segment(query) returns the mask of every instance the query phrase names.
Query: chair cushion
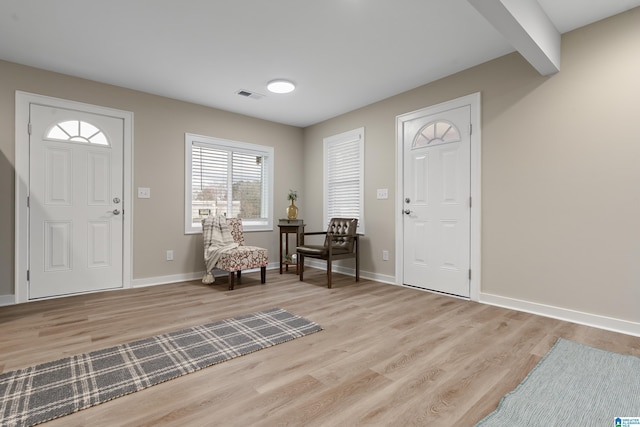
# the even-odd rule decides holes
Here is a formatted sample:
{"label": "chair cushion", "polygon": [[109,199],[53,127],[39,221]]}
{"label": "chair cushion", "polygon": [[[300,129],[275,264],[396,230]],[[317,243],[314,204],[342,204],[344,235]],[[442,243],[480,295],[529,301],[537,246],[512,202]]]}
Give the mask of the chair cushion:
{"label": "chair cushion", "polygon": [[265,267],[268,265],[268,258],[267,249],[253,246],[238,246],[238,247],[228,252],[222,254],[221,258],[216,265],[216,268],[228,271],[237,271],[254,268]]}
{"label": "chair cushion", "polygon": [[328,250],[325,246],[321,245],[307,245],[301,246],[296,248],[297,252],[302,254],[306,256],[325,256],[328,254]]}
{"label": "chair cushion", "polygon": [[[316,257],[328,257],[328,248],[322,245],[306,245],[304,246],[297,247],[297,251],[305,256]],[[346,249],[338,247],[334,247],[331,252],[335,255],[345,254],[351,252]]]}

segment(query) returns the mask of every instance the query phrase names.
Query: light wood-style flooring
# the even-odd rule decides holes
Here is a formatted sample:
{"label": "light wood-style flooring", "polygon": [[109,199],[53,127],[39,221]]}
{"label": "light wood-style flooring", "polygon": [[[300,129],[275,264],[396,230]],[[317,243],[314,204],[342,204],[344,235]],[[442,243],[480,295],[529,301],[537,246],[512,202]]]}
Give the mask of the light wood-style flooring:
{"label": "light wood-style flooring", "polygon": [[279,275],[277,270],[267,272],[267,285],[260,285],[259,273],[245,273],[234,291],[228,291],[225,277],[210,287],[197,281],[63,298],[0,308],[0,372],[7,371],[179,329],[278,306],[323,325],[323,331],[223,363],[50,422],[45,426],[411,426],[472,426],[495,408],[501,398],[521,381],[559,337],[608,350],[640,356],[640,338],[634,337],[408,288],[334,275],[334,289],[326,289],[324,272],[309,268],[302,283],[294,273]]}

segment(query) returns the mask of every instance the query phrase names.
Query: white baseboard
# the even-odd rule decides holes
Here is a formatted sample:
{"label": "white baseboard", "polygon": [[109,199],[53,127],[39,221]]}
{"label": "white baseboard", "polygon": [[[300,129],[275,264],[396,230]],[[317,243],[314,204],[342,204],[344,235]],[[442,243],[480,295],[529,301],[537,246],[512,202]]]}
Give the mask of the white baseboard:
{"label": "white baseboard", "polygon": [[484,293],[480,293],[480,302],[487,304],[552,318],[602,329],[640,337],[640,323],[632,322],[578,311],[521,300]]}
{"label": "white baseboard", "polygon": [[0,295],[0,306],[14,305],[16,303],[15,300],[15,295]]}
{"label": "white baseboard", "polygon": [[131,283],[132,288],[160,285],[172,283],[202,279],[204,272],[195,272],[197,273],[178,274],[174,275],[160,276],[150,277],[137,279],[133,279]]}
{"label": "white baseboard", "polygon": [[[395,276],[386,275],[365,271],[360,271],[360,277],[366,279],[384,283],[387,284],[396,285],[396,280]],[[355,272],[351,275],[355,276]]]}
{"label": "white baseboard", "polygon": [[[152,277],[136,279],[132,279],[132,288],[141,287],[160,285],[194,280],[201,280],[204,275],[204,271],[173,275]],[[277,262],[273,263],[269,263],[267,267],[268,270],[276,269],[280,268]],[[217,270],[214,275],[217,277],[222,277],[228,274],[228,273],[221,270]],[[243,270],[243,273],[254,272],[260,271],[260,268]]]}
{"label": "white baseboard", "polygon": [[[181,274],[133,279],[131,282],[131,288],[153,286],[195,280],[201,280],[204,274],[204,270],[199,272]],[[15,295],[0,295],[0,307],[3,306],[13,305],[16,303],[15,299]],[[279,267],[278,262],[272,262],[267,267],[268,270],[278,269]],[[215,273],[215,277],[221,277],[229,273],[220,270]],[[252,272],[258,272],[260,269],[251,269],[242,271],[245,273]]]}
{"label": "white baseboard", "polygon": [[[365,279],[370,280],[376,281],[388,284],[396,284],[396,280],[395,276],[386,275],[360,270],[360,277]],[[305,265],[310,267],[315,268],[326,271],[326,262],[320,261],[313,259],[305,258]],[[355,269],[343,266],[333,265],[332,268],[334,272],[355,277]]]}

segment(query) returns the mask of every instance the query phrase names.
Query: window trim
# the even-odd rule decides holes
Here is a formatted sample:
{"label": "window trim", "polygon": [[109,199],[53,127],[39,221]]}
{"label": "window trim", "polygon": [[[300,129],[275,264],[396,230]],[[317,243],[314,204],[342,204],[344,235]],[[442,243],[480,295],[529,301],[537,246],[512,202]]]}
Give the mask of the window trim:
{"label": "window trim", "polygon": [[273,231],[273,200],[274,178],[274,147],[238,141],[229,140],[189,133],[185,133],[185,187],[184,210],[184,230],[185,234],[198,234],[202,233],[202,227],[193,225],[191,220],[192,204],[192,148],[195,143],[213,148],[217,148],[240,153],[261,155],[267,159],[265,165],[266,169],[265,174],[266,188],[264,198],[266,204],[267,220],[251,220],[243,219],[243,231],[247,232],[256,231]]}
{"label": "window trim", "polygon": [[328,137],[323,139],[323,222],[323,230],[326,231],[330,220],[328,210],[329,186],[328,182],[329,178],[328,163],[328,150],[330,145],[353,142],[358,142],[359,158],[359,214],[357,231],[359,235],[365,233],[365,215],[364,192],[364,170],[365,160],[364,156],[365,134],[365,128],[362,127]]}

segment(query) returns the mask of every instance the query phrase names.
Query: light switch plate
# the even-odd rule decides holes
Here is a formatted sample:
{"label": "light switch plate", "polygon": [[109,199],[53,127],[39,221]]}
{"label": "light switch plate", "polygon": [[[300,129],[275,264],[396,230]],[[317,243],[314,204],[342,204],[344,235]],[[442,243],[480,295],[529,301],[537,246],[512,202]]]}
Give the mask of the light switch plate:
{"label": "light switch plate", "polygon": [[150,188],[140,187],[138,187],[138,198],[146,198],[146,199],[150,198]]}
{"label": "light switch plate", "polygon": [[377,189],[377,199],[388,199],[388,189],[384,188],[386,189]]}

